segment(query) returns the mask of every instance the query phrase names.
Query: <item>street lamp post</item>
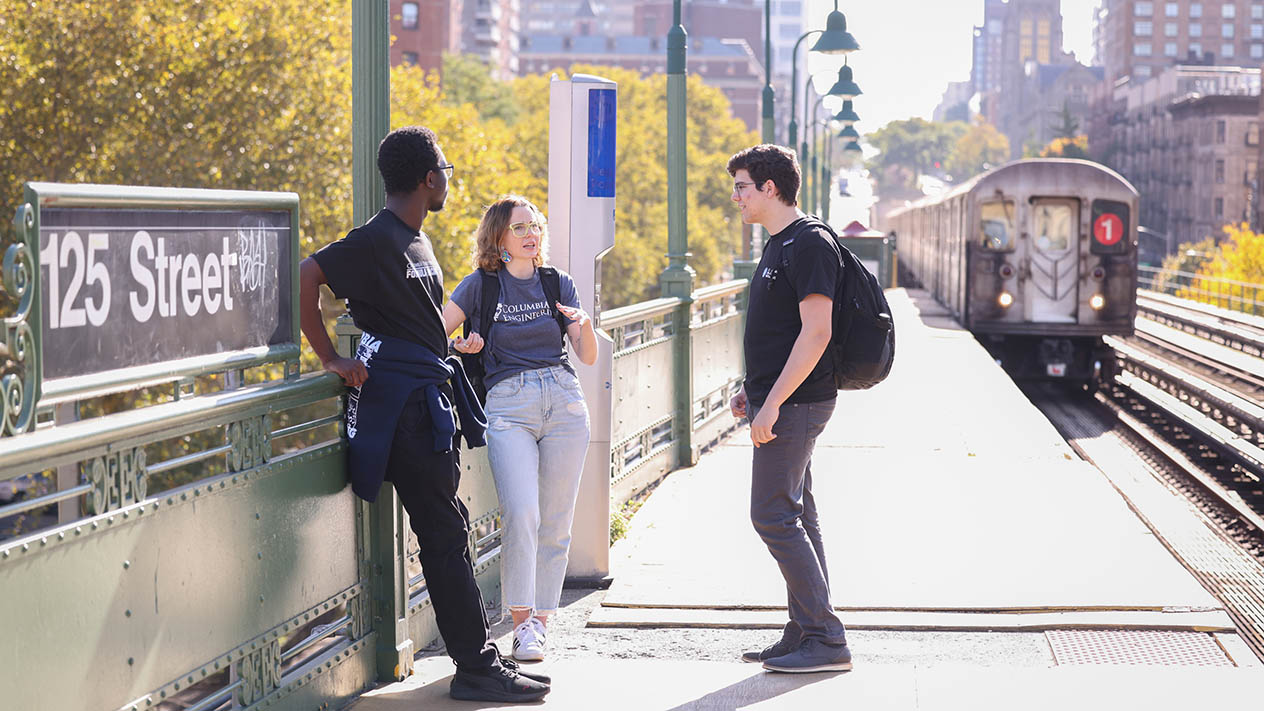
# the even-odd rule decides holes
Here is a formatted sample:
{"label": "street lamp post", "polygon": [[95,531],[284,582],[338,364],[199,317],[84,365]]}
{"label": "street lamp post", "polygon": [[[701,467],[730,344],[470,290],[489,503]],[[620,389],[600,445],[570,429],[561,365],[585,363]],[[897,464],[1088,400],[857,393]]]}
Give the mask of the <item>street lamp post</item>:
{"label": "street lamp post", "polygon": [[765,0],[765,31],[764,38],[765,60],[765,77],[766,81],[762,96],[762,142],[772,144],[775,140],[774,115],[774,106],[775,94],[771,81],[771,0]]}
{"label": "street lamp post", "polygon": [[[827,15],[826,30],[810,30],[802,34],[795,43],[792,54],[792,64],[790,118],[788,129],[788,147],[794,148],[797,138],[797,124],[795,120],[795,110],[797,106],[797,52],[801,42],[811,35],[818,34],[822,35],[809,51],[814,51],[830,55],[847,54],[860,48],[853,36],[846,29],[845,15],[837,10],[837,0],[834,11]],[[766,0],[766,8],[772,1]],[[805,105],[808,100],[805,89]]]}

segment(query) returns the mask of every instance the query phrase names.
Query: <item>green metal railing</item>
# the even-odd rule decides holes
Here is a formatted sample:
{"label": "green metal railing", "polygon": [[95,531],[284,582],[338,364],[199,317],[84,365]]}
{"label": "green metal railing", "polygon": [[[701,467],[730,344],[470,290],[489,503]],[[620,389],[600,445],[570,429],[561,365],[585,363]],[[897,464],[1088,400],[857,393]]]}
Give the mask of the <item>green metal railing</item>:
{"label": "green metal railing", "polygon": [[1139,287],[1157,292],[1214,305],[1220,308],[1257,315],[1264,314],[1264,284],[1259,284],[1208,276],[1195,273],[1153,267],[1139,266]]}
{"label": "green metal railing", "polygon": [[[736,424],[728,412],[728,399],[740,389],[742,374],[742,317],[747,280],[741,279],[694,291],[692,299],[662,298],[602,313],[599,322],[614,342],[611,460],[612,500],[617,504],[626,501],[684,461],[696,461],[698,450],[715,441]],[[690,308],[686,328],[692,352],[691,378],[684,384],[675,368],[678,311],[685,307]],[[680,387],[687,387],[688,410],[678,407]],[[682,429],[688,433],[687,437],[678,436]],[[681,452],[685,446],[694,451]]]}

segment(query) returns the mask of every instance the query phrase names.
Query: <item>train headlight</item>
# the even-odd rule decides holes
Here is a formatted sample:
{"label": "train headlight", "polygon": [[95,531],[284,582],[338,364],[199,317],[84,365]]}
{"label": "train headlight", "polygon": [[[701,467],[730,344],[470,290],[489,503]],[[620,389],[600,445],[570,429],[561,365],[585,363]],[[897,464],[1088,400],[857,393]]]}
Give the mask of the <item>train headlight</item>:
{"label": "train headlight", "polygon": [[1012,294],[1007,291],[1002,291],[997,298],[997,303],[1003,308],[1008,308],[1013,304],[1014,298]]}
{"label": "train headlight", "polygon": [[1089,303],[1090,307],[1095,311],[1099,311],[1103,309],[1105,305],[1105,300],[1103,295],[1099,293],[1100,294],[1095,294],[1090,298]]}

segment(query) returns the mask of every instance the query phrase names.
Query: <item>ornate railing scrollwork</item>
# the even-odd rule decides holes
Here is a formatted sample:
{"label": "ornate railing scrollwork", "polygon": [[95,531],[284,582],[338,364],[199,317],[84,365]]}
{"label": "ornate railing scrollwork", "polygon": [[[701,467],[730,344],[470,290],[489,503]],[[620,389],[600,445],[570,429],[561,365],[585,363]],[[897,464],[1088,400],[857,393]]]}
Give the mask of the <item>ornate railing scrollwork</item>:
{"label": "ornate railing scrollwork", "polygon": [[270,415],[265,414],[260,416],[247,418],[230,424],[226,430],[226,443],[231,445],[231,450],[227,453],[228,467],[230,471],[236,472],[253,468],[267,462],[271,456],[271,426]]}
{"label": "ornate railing scrollwork", "polygon": [[79,464],[84,477],[93,487],[86,499],[86,505],[90,513],[96,515],[116,510],[145,499],[147,494],[146,452],[138,446],[86,461]]}
{"label": "ornate railing scrollwork", "polygon": [[242,707],[252,705],[280,687],[282,658],[279,641],[274,639],[249,653],[236,663],[236,673],[242,683],[238,690],[237,702]]}
{"label": "ornate railing scrollwork", "polygon": [[26,432],[32,426],[35,406],[39,393],[39,367],[40,361],[39,342],[30,322],[33,312],[38,318],[37,270],[31,256],[37,248],[35,208],[28,203],[18,208],[14,221],[18,241],[7,248],[4,253],[2,277],[4,290],[17,302],[16,312],[3,320],[2,366],[0,384],[0,437]]}

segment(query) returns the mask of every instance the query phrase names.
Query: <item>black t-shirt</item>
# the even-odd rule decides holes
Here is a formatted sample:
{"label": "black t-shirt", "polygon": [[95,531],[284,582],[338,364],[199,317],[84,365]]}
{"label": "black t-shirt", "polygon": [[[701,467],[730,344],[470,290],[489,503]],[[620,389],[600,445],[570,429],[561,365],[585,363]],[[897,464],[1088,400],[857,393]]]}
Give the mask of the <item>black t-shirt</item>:
{"label": "black t-shirt", "polygon": [[[744,343],[746,369],[745,388],[749,400],[758,406],[763,404],[785,365],[802,328],[799,305],[810,294],[821,294],[833,299],[840,270],[839,254],[833,244],[833,238],[822,226],[799,230],[805,219],[801,217],[768,239],[751,284]],[[806,379],[785,402],[790,403],[818,402],[833,399],[837,396],[829,357],[822,357]],[[790,245],[789,264],[783,268],[782,250]]]}
{"label": "black t-shirt", "polygon": [[442,323],[443,284],[442,273],[428,237],[410,227],[391,211],[383,209],[369,221],[348,233],[343,239],[327,245],[313,255],[323,272],[329,287],[337,298],[346,299],[355,325],[362,330],[378,335],[403,339],[426,347],[442,357],[447,354],[447,340]]}

